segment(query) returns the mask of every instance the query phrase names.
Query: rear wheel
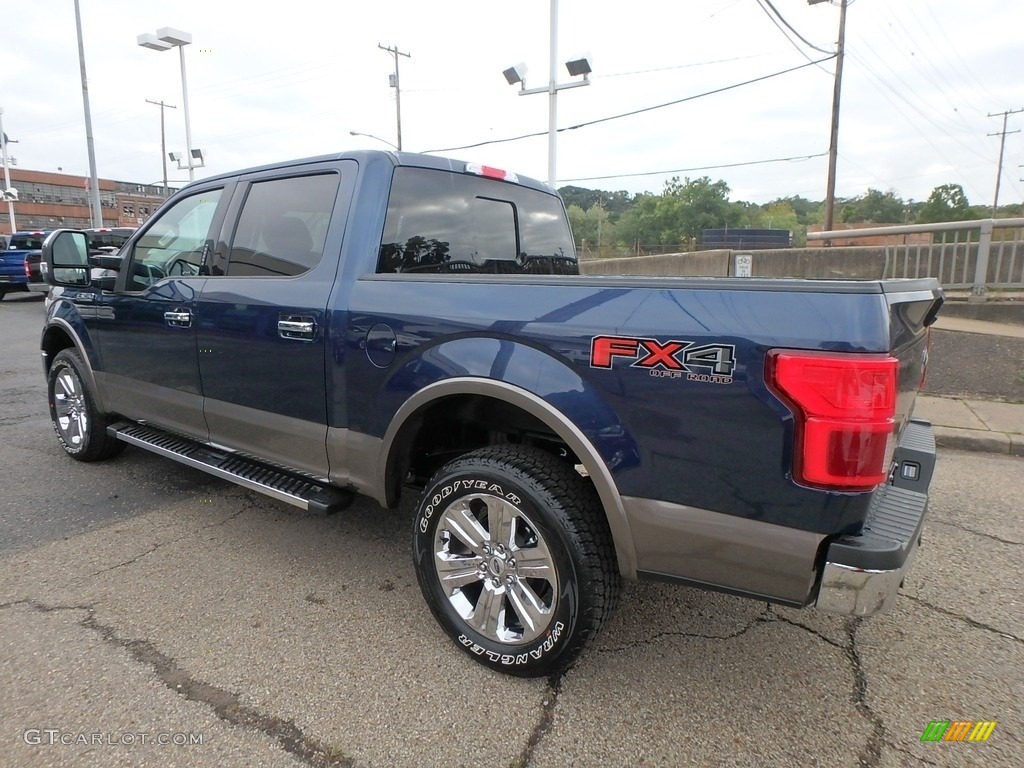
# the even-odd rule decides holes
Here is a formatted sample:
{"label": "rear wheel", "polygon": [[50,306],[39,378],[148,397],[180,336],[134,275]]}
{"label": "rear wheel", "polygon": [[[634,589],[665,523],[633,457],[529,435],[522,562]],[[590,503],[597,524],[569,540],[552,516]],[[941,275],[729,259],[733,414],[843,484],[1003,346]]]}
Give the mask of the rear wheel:
{"label": "rear wheel", "polygon": [[537,448],[508,445],[484,448],[454,460],[440,470],[426,487],[417,512],[414,531],[414,559],[421,590],[437,621],[465,652],[486,666],[517,676],[543,676],[567,669],[592,642],[612,612],[619,591],[619,576],[610,534],[594,488],[566,462]]}
{"label": "rear wheel", "polygon": [[71,348],[60,351],[55,357],[48,374],[48,400],[51,419],[59,440],[66,453],[78,461],[96,461],[112,457],[123,450],[125,444],[107,434],[106,429],[110,421],[109,417],[97,407],[95,395],[87,383],[86,368],[77,352]]}

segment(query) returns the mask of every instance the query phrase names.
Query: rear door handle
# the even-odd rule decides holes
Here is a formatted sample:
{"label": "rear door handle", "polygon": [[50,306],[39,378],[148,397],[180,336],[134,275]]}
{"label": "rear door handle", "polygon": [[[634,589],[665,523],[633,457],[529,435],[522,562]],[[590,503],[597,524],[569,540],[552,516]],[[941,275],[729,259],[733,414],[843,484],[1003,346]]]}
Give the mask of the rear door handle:
{"label": "rear door handle", "polygon": [[164,313],[164,318],[166,323],[171,326],[180,327],[190,327],[192,323],[192,313],[188,310],[173,310]]}
{"label": "rear door handle", "polygon": [[290,315],[281,318],[278,322],[278,328],[279,334],[282,338],[310,340],[314,339],[316,334],[316,322],[314,318],[306,316]]}

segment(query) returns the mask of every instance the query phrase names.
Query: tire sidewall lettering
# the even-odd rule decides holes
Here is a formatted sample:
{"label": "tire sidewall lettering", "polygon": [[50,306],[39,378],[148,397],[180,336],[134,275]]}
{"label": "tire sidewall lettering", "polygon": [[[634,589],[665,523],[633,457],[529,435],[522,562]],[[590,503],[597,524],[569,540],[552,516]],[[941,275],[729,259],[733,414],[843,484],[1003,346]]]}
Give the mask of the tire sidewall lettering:
{"label": "tire sidewall lettering", "polygon": [[420,532],[425,534],[429,527],[431,518],[440,507],[458,491],[471,492],[482,491],[499,497],[518,507],[522,506],[522,498],[514,492],[508,492],[497,482],[479,479],[475,480],[460,479],[451,481],[433,493],[428,504],[422,509],[417,525]]}
{"label": "tire sidewall lettering", "polygon": [[565,630],[565,624],[561,621],[556,621],[554,625],[537,647],[529,650],[512,653],[505,653],[489,650],[464,634],[459,635],[458,642],[462,645],[471,653],[477,656],[486,657],[491,663],[507,666],[525,665],[538,660],[555,648]]}

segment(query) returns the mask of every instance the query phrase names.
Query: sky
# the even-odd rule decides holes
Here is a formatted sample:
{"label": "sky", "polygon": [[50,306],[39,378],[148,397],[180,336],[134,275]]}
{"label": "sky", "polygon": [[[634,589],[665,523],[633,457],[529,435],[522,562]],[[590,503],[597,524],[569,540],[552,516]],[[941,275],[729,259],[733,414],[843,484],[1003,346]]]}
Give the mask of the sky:
{"label": "sky", "polygon": [[[441,154],[546,180],[548,173],[548,95],[522,95],[501,76],[504,69],[525,62],[529,89],[548,85],[551,1],[400,0],[256,3],[227,0],[80,0],[86,67],[98,176],[147,184],[161,181],[160,109],[146,99],[177,106],[165,112],[168,151],[184,152],[186,143],[178,50],[158,52],[137,46],[137,35],[170,26],[193,34],[185,50],[192,142],[207,159],[196,178],[267,163],[353,149],[382,148],[397,141],[393,55],[377,47],[395,47],[411,56],[399,58],[403,149]],[[802,0],[559,0],[557,29],[558,83],[572,82],[561,62],[588,55],[593,71],[590,85],[558,92],[557,147],[557,183],[614,191],[658,193],[672,176],[727,181],[731,199],[762,204],[784,196],[824,199],[826,182],[839,6]],[[941,184],[961,184],[971,204],[992,204],[1003,112],[1024,109],[1024,3],[988,0],[852,0],[847,15],[836,195],[853,198],[873,188],[921,201]],[[21,168],[88,175],[89,169],[73,0],[3,0],[5,41],[0,58],[0,104],[9,150]],[[1008,115],[999,204],[1024,201],[1024,137],[1024,113]],[[797,34],[772,21],[770,4]],[[169,163],[171,183],[188,177]]]}

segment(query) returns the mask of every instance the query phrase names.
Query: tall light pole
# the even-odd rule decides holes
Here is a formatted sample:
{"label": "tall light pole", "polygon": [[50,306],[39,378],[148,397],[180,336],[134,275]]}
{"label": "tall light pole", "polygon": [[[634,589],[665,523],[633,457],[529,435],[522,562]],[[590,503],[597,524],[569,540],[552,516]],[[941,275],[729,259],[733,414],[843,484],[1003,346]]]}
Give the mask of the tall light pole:
{"label": "tall light pole", "polygon": [[0,108],[0,151],[2,151],[2,158],[4,181],[3,199],[7,201],[10,226],[12,235],[17,231],[15,222],[14,201],[16,193],[10,191],[11,188],[7,150],[7,146],[8,140],[3,130],[3,124],[2,120],[3,110],[4,109]]}
{"label": "tall light pole", "polygon": [[547,86],[529,89],[525,87],[525,65],[519,64],[504,70],[503,74],[510,85],[521,83],[520,96],[546,92],[549,96],[548,143],[548,183],[551,188],[555,189],[556,181],[557,124],[557,92],[564,89],[585,86],[590,84],[588,76],[592,70],[588,59],[584,57],[566,62],[566,66],[571,76],[582,76],[584,80],[565,83],[557,83],[557,0],[551,0],[549,29],[550,34],[549,81]]}
{"label": "tall light pole", "polygon": [[95,155],[88,90],[79,0],[74,1],[80,69],[81,86],[83,95],[84,115],[86,129],[87,149],[90,172],[90,196],[92,224],[94,228],[102,227],[102,215]]}
{"label": "tall light pole", "polygon": [[189,179],[194,181],[194,168],[203,166],[193,164],[194,153],[192,147],[186,71],[184,47],[192,42],[192,34],[173,28],[165,27],[157,30],[155,35],[147,33],[137,35],[137,45],[157,51],[166,51],[173,47],[178,48],[179,52],[182,85],[183,107],[185,124]]}
{"label": "tall light pole", "polygon": [[164,112],[165,108],[177,109],[175,105],[165,104],[162,100],[158,102],[152,100],[146,99],[146,102],[160,107],[161,146],[161,151],[163,174],[163,186],[165,198],[168,193],[167,153],[166,150],[165,129]]}
{"label": "tall light pole", "polygon": [[397,141],[396,149],[401,151],[402,147],[401,115],[400,94],[399,61],[399,56],[411,58],[411,53],[401,52],[396,46],[388,47],[378,44],[378,48],[393,54],[395,70],[391,78],[391,85],[395,88],[396,98]]}
{"label": "tall light pole", "polygon": [[[833,96],[830,136],[828,172],[823,231],[833,231],[836,177],[841,86],[843,70],[845,41],[845,28],[848,0],[841,0],[839,26]],[[809,6],[830,0],[808,0]]]}

